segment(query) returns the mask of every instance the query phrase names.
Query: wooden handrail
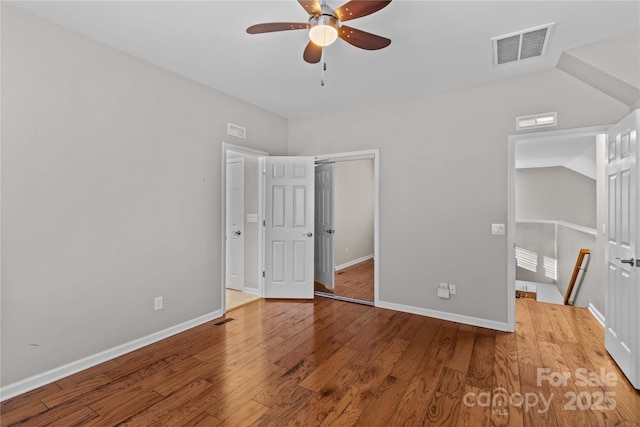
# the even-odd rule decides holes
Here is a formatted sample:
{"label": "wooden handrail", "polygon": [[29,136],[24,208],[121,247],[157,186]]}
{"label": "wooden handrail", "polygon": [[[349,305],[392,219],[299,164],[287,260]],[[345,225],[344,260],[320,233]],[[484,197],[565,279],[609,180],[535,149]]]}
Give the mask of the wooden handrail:
{"label": "wooden handrail", "polygon": [[572,276],[565,295],[564,301],[564,305],[573,305],[573,303],[570,299],[572,293],[580,270],[582,266],[585,255],[590,255],[590,250],[584,248],[580,250],[574,269]]}

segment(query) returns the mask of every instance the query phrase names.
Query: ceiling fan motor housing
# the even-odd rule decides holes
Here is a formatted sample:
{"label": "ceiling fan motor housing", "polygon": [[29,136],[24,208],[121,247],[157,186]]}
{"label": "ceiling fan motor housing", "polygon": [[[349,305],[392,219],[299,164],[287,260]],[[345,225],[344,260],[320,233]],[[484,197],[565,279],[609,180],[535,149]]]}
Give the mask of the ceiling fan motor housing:
{"label": "ceiling fan motor housing", "polygon": [[308,22],[309,36],[314,43],[320,46],[326,46],[332,44],[337,39],[339,26],[339,21],[335,16],[327,14],[322,14],[320,15],[311,17]]}
{"label": "ceiling fan motor housing", "polygon": [[311,16],[308,22],[309,38],[316,44],[320,46],[327,46],[335,42],[338,36],[338,30],[340,26],[340,22],[334,14],[334,11],[323,2],[322,9],[322,14]]}

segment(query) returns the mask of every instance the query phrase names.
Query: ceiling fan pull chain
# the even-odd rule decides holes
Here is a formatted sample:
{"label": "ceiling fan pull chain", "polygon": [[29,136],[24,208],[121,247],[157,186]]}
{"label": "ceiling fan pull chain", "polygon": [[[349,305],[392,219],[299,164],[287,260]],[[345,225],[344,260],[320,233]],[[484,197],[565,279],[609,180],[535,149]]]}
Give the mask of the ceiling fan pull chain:
{"label": "ceiling fan pull chain", "polygon": [[321,86],[325,87],[324,86],[325,84],[324,81],[324,72],[326,69],[326,64],[324,60],[324,46],[322,47],[321,62],[323,65],[322,64],[321,77]]}

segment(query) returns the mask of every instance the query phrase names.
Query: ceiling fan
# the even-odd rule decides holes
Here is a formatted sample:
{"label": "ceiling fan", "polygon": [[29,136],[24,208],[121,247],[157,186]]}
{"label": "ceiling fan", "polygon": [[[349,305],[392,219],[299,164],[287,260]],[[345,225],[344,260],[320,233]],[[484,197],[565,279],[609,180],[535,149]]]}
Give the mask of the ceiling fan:
{"label": "ceiling fan", "polygon": [[381,1],[371,0],[353,0],[334,10],[327,6],[325,0],[321,4],[319,0],[298,0],[298,2],[310,16],[307,23],[277,22],[257,24],[247,28],[247,33],[254,34],[282,31],[308,29],[310,40],[304,51],[303,58],[308,63],[317,63],[321,60],[324,46],[328,46],[339,38],[356,47],[368,50],[376,50],[384,48],[390,45],[390,39],[373,34],[344,25],[341,23],[354,19],[366,16],[376,12],[387,6],[392,0]]}

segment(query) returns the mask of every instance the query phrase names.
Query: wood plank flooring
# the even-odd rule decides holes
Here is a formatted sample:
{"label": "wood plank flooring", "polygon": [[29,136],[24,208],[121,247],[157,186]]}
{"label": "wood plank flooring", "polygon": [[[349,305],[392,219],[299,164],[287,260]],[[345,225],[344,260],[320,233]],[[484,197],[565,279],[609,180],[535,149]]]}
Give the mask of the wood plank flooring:
{"label": "wood plank flooring", "polygon": [[335,289],[333,290],[327,288],[321,284],[315,282],[315,290],[325,293],[331,293],[339,296],[362,301],[374,302],[374,260],[370,259],[343,269],[335,273]]}
{"label": "wood plank flooring", "polygon": [[527,299],[517,300],[517,333],[506,333],[325,298],[310,301],[259,300],[228,313],[234,320],[217,327],[214,321],[1,403],[1,426],[113,426],[257,426],[282,425],[335,426],[486,426],[575,426],[640,425],[640,393],[631,387],[603,348],[603,329],[586,309],[541,303]]}
{"label": "wood plank flooring", "polygon": [[240,291],[230,289],[226,289],[226,313],[234,309],[250,303],[262,298],[258,296]]}

